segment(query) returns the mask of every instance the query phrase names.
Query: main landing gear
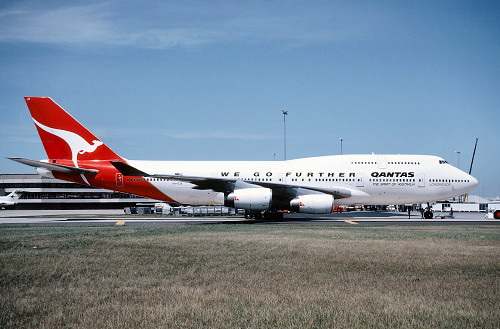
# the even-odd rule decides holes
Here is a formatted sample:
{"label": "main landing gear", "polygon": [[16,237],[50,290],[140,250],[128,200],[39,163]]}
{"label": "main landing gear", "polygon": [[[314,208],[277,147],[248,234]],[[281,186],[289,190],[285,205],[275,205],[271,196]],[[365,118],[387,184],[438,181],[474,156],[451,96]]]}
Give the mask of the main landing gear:
{"label": "main landing gear", "polygon": [[259,211],[254,212],[249,210],[245,210],[245,213],[244,218],[247,219],[254,219],[258,220],[262,219],[262,213]]}
{"label": "main landing gear", "polygon": [[425,210],[423,214],[424,218],[427,219],[432,219],[433,217],[433,213],[430,205],[428,202],[428,205]]}
{"label": "main landing gear", "polygon": [[262,219],[267,220],[282,220],[283,218],[283,214],[282,212],[274,211],[270,210],[262,212],[260,211],[254,211],[246,210],[245,213],[245,219],[249,219],[262,220]]}

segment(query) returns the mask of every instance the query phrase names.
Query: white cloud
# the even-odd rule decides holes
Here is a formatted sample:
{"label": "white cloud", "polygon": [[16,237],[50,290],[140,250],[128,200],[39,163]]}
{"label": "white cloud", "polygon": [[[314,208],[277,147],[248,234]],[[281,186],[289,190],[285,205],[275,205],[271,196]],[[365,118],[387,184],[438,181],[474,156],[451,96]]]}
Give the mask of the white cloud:
{"label": "white cloud", "polygon": [[216,1],[212,4],[201,3],[175,7],[170,3],[154,3],[155,6],[140,4],[101,3],[84,5],[63,5],[53,8],[16,7],[0,11],[0,42],[20,42],[101,46],[109,47],[122,46],[130,46],[144,48],[167,48],[179,46],[194,46],[211,43],[234,42],[239,40],[254,41],[315,42],[343,39],[359,34],[359,24],[348,24],[345,19],[340,19],[339,11],[329,12],[332,7],[311,9],[310,6],[288,6],[287,3],[275,6],[253,6],[229,7],[227,3],[220,3]]}
{"label": "white cloud", "polygon": [[84,46],[88,45],[117,46],[131,46],[143,48],[168,48],[178,46],[190,46],[213,42],[221,39],[221,33],[215,30],[207,28],[185,27],[181,25],[170,27],[162,27],[134,26],[134,22],[126,23],[127,19],[113,13],[109,4],[93,4],[85,6],[75,6],[51,9],[13,9],[0,12],[0,42],[18,42],[64,44],[70,44]]}
{"label": "white cloud", "polygon": [[172,29],[149,29],[142,31],[137,31],[130,34],[124,35],[121,36],[121,41],[116,43],[119,45],[123,45],[134,46],[144,48],[163,49],[178,46],[194,46],[214,42],[217,38],[217,33],[211,31],[207,31],[185,28],[176,28]]}
{"label": "white cloud", "polygon": [[252,134],[229,132],[220,131],[218,132],[196,132],[190,131],[192,132],[171,133],[170,136],[174,138],[183,139],[227,139],[250,140],[262,140],[277,139],[281,137],[268,135],[256,134]]}
{"label": "white cloud", "polygon": [[110,24],[106,20],[106,15],[99,9],[103,6],[97,5],[79,6],[42,10],[38,9],[12,10],[0,13],[3,18],[0,24],[0,40],[5,41],[17,41],[51,43],[82,43],[97,42],[109,39],[113,35]]}
{"label": "white cloud", "polygon": [[[158,138],[190,139],[226,139],[249,140],[273,140],[282,138],[282,136],[265,134],[241,132],[218,130],[220,131],[203,131],[202,129],[194,131],[193,130],[177,131],[147,127],[147,128],[134,127],[127,130],[127,137],[148,136]],[[101,138],[123,138],[123,132],[119,130],[112,130],[107,127],[105,128],[97,127],[92,128],[94,134]]]}

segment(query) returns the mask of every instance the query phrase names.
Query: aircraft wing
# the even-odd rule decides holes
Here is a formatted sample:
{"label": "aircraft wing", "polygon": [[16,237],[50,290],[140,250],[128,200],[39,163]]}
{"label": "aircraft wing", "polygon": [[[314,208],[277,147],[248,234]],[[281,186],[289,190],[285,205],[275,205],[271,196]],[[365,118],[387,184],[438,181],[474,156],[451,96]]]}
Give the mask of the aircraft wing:
{"label": "aircraft wing", "polygon": [[179,175],[159,174],[149,174],[140,170],[121,161],[110,161],[113,166],[121,173],[125,176],[138,176],[155,178],[173,180],[187,182],[191,183],[197,186],[196,189],[211,189],[215,191],[229,193],[234,191],[237,183],[237,179],[204,177],[190,176]]}
{"label": "aircraft wing", "polygon": [[46,162],[38,161],[22,158],[12,158],[8,158],[8,159],[30,166],[38,168],[43,168],[47,169],[51,171],[56,171],[64,173],[73,174],[95,174],[99,172],[98,170],[94,169],[89,169],[79,168]]}
{"label": "aircraft wing", "polygon": [[286,184],[281,184],[268,182],[248,181],[232,178],[205,177],[163,174],[149,174],[120,161],[111,161],[112,165],[125,176],[138,176],[173,180],[187,182],[196,185],[196,189],[210,189],[218,192],[231,193],[236,189],[249,188],[258,186],[268,188],[282,195],[287,196],[294,197],[298,195],[316,193],[323,193],[332,195],[337,199],[347,198],[353,196],[368,196],[368,194],[357,189],[342,187],[323,188],[321,187],[308,187]]}

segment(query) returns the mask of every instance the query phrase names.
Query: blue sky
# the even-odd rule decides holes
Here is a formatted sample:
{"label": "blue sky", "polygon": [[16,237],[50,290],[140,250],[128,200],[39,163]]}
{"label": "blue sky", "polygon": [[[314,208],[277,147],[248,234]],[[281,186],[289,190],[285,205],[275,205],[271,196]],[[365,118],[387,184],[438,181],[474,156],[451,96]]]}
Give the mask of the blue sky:
{"label": "blue sky", "polygon": [[[24,102],[23,96],[50,96],[116,151],[128,159],[175,160],[270,160],[283,158],[283,109],[287,109],[287,156],[291,158],[338,154],[342,136],[344,153],[438,154],[457,166],[457,151],[461,151],[460,168],[468,171],[475,139],[480,138],[473,173],[480,181],[476,194],[492,197],[500,195],[500,1],[203,1],[3,1],[0,7],[0,155],[41,159],[46,157]],[[31,168],[0,158],[0,173],[30,173]]]}

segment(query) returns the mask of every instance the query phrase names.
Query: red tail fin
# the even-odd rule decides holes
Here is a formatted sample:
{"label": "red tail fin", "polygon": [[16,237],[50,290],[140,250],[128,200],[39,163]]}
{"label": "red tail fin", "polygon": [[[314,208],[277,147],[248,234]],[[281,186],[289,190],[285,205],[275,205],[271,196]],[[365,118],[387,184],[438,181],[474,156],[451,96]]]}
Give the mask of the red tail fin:
{"label": "red tail fin", "polygon": [[78,167],[78,161],[85,160],[124,160],[108,147],[76,120],[50,98],[44,97],[24,97],[38,131],[48,157],[51,160],[72,160],[73,164]]}

